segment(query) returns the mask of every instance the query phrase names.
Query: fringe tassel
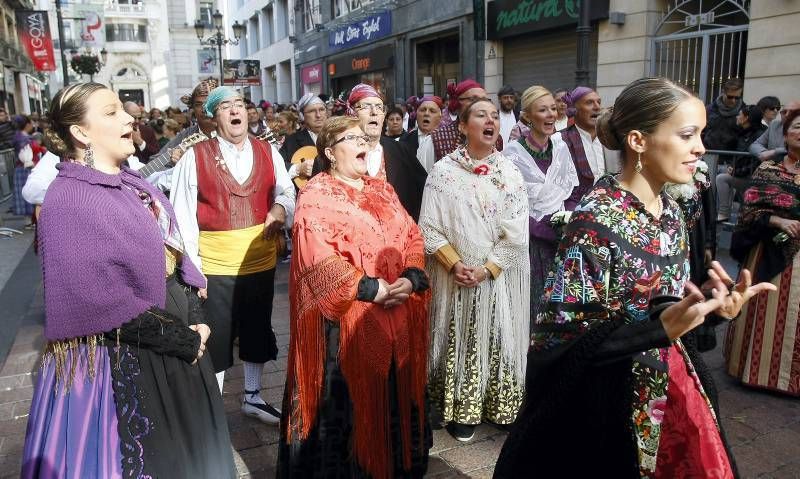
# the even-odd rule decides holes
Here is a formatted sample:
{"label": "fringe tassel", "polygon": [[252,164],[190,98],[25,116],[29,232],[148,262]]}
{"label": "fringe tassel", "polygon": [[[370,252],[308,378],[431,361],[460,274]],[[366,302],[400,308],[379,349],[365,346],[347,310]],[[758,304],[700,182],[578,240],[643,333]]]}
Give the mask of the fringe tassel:
{"label": "fringe tassel", "polygon": [[[378,306],[354,300],[362,272],[338,258],[333,257],[297,274],[298,265],[293,263],[290,285],[290,296],[292,311],[287,387],[291,394],[291,418],[282,425],[289,440],[305,440],[315,424],[322,391],[326,344],[323,318],[339,318],[340,332],[339,362],[348,387],[354,410],[352,440],[353,456],[360,466],[374,479],[390,479],[393,475],[393,466],[390,462],[393,448],[401,448],[404,468],[410,470],[412,463],[411,417],[412,405],[417,406],[420,442],[424,441],[428,345],[427,305],[430,299],[430,292],[412,295],[405,304],[385,311]],[[390,435],[390,408],[388,379],[393,359],[396,367],[397,398],[401,420],[401,444],[393,444]]]}
{"label": "fringe tassel", "polygon": [[[45,348],[41,362],[41,368],[51,361],[55,362],[56,385],[61,387],[64,394],[68,393],[74,383],[78,361],[86,361],[86,367],[89,380],[94,379],[97,371],[96,364],[97,356],[96,352],[98,345],[103,346],[104,337],[101,333],[84,337],[48,342]],[[86,354],[81,354],[80,345],[86,345]]]}

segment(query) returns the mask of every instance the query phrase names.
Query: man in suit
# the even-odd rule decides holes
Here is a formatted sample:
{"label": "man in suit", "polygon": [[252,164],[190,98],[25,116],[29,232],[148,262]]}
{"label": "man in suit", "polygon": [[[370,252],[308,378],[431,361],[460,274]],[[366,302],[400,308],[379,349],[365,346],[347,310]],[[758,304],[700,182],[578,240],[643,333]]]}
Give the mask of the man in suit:
{"label": "man in suit", "polygon": [[301,148],[305,146],[315,146],[317,137],[327,117],[327,110],[325,104],[320,97],[312,93],[308,93],[301,98],[297,104],[298,114],[302,123],[302,128],[293,134],[287,135],[281,148],[280,153],[284,160],[290,176],[293,180],[298,177],[305,178],[311,177],[314,164],[314,158],[308,159],[298,164],[292,164],[293,155]]}
{"label": "man in suit", "polygon": [[143,110],[139,105],[131,101],[124,102],[124,110],[134,118],[133,127],[132,138],[135,148],[135,155],[141,163],[145,164],[149,161],[151,156],[157,154],[160,148],[155,132],[143,119]]}
{"label": "man in suit", "polygon": [[[444,103],[440,97],[432,95],[426,95],[420,99],[416,111],[416,128],[404,134],[399,141],[408,145],[415,154],[418,150],[420,145],[439,125],[442,118]],[[420,161],[425,170],[429,172],[432,165],[425,164]]]}

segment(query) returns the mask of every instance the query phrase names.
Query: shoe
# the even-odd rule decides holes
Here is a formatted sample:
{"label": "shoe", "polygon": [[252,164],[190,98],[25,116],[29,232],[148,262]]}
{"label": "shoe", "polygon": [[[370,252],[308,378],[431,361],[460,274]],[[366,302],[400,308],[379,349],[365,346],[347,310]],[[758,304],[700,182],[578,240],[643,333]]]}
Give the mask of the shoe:
{"label": "shoe", "polygon": [[275,425],[279,424],[281,419],[281,411],[267,404],[252,403],[245,400],[242,405],[242,412],[246,415],[257,419],[266,424]]}
{"label": "shoe", "polygon": [[447,430],[450,435],[457,440],[461,442],[468,442],[474,437],[475,425],[469,425],[452,422],[447,425]]}

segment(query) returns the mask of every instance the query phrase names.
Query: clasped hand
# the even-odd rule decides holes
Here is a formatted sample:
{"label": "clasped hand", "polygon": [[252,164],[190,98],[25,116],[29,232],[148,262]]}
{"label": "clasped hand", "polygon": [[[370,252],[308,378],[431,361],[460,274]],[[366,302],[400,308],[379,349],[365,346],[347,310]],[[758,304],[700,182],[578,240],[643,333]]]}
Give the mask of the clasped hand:
{"label": "clasped hand", "polygon": [[383,278],[378,278],[379,287],[378,292],[372,302],[385,306],[383,308],[390,308],[401,304],[407,300],[413,291],[413,286],[410,280],[404,277],[397,279],[394,283],[390,284]]}
{"label": "clasped hand", "polygon": [[674,341],[704,322],[705,316],[713,312],[717,315],[727,319],[733,319],[738,315],[742,308],[751,298],[764,291],[775,291],[776,287],[770,283],[764,282],[753,285],[751,273],[746,269],[742,269],[739,282],[735,283],[718,261],[713,261],[708,271],[709,279],[703,284],[702,289],[711,293],[711,299],[706,299],[702,291],[690,281],[686,283],[686,295],[683,300],[672,305],[665,309],[660,317],[665,330],[670,340]]}
{"label": "clasped hand", "polygon": [[453,267],[453,272],[456,284],[463,287],[474,287],[487,279],[487,274],[484,266],[466,266],[463,262],[459,261]]}

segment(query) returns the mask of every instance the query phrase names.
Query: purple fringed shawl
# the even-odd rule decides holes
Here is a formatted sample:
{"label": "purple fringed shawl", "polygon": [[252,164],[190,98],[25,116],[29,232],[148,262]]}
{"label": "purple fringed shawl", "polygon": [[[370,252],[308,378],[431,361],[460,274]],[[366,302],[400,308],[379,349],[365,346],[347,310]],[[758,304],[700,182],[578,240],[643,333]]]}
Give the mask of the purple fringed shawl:
{"label": "purple fringed shawl", "polygon": [[[58,166],[59,174],[48,189],[39,220],[39,236],[43,275],[46,317],[45,335],[48,340],[75,338],[109,331],[134,318],[152,306],[165,307],[165,239],[151,210],[144,206],[138,192],[147,193],[161,204],[171,221],[171,228],[178,228],[172,207],[164,195],[133,171],[124,167],[119,175],[110,175],[78,164],[61,162]],[[205,287],[205,278],[184,254],[179,268],[184,282],[195,287]]]}

